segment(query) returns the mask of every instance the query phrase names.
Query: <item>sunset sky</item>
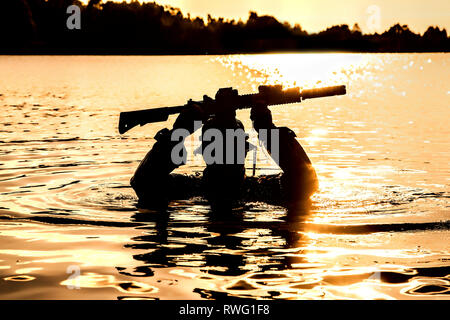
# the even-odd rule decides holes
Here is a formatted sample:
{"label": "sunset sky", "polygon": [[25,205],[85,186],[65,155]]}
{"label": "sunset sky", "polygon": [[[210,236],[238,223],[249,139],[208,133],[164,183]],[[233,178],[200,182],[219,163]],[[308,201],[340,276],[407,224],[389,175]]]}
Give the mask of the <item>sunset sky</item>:
{"label": "sunset sky", "polygon": [[249,11],[255,11],[259,14],[267,14],[275,16],[281,22],[287,21],[292,24],[299,23],[303,29],[312,32],[322,30],[332,25],[345,24],[352,26],[356,21],[364,32],[375,31],[383,31],[392,25],[398,22],[409,25],[413,31],[423,33],[429,25],[437,25],[450,31],[450,1],[446,0],[348,0],[341,1],[331,0],[244,0],[155,0],[159,4],[169,5],[180,8],[183,13],[204,17],[209,13],[214,17],[223,17],[231,19],[238,19],[247,20]]}

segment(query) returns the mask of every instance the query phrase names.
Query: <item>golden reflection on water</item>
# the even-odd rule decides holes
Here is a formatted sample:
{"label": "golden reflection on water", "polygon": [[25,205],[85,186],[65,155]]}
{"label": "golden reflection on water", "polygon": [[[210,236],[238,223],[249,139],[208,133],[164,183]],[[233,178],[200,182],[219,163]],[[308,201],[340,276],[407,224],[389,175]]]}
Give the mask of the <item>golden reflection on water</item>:
{"label": "golden reflection on water", "polygon": [[7,281],[27,282],[36,279],[35,277],[27,275],[18,275],[20,276],[15,276],[5,277],[4,280]]}
{"label": "golden reflection on water", "polygon": [[362,55],[344,55],[340,53],[332,54],[334,53],[318,54],[313,54],[280,54],[250,55],[238,55],[219,57],[216,59],[226,66],[230,68],[234,75],[245,76],[249,82],[253,82],[252,89],[257,89],[257,84],[266,84],[268,85],[281,84],[287,87],[301,86],[303,88],[311,88],[319,86],[328,86],[340,84],[349,80],[349,75],[353,75],[350,79],[357,79],[365,64],[370,63],[370,58],[368,59]]}
{"label": "golden reflection on water", "polygon": [[86,273],[75,278],[62,281],[60,284],[64,286],[67,286],[83,288],[106,288],[111,287],[123,293],[132,294],[143,294],[156,293],[158,289],[147,284],[141,282],[131,281],[132,282],[117,281],[114,276],[110,275],[101,275],[93,273]]}

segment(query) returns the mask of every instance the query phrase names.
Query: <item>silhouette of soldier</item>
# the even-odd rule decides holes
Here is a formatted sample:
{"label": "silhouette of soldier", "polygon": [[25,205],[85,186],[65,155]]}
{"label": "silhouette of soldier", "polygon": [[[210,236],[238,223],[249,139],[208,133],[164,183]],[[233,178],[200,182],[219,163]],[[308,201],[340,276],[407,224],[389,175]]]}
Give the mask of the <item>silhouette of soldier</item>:
{"label": "silhouette of soldier", "polygon": [[[213,212],[228,212],[241,201],[263,201],[277,203],[289,208],[294,208],[308,200],[317,189],[318,184],[316,173],[305,151],[296,139],[295,133],[287,127],[278,127],[273,123],[271,113],[262,100],[251,109],[251,119],[260,141],[271,155],[274,148],[272,136],[273,130],[277,130],[278,136],[278,164],[282,170],[282,174],[246,178],[244,162],[249,145],[246,141],[244,152],[238,152],[235,137],[226,136],[226,129],[244,130],[243,124],[237,119],[233,101],[233,92],[221,89],[217,92],[214,104],[211,98],[204,96],[205,103],[201,106],[190,101],[191,108],[179,115],[174,124],[172,130],[164,129],[158,132],[155,137],[156,142],[140,164],[130,182],[139,199],[138,206],[142,208],[157,209],[165,209],[170,200],[183,199],[201,195],[207,199]],[[171,137],[173,130],[186,129],[191,135],[195,130],[194,121],[203,121],[201,150],[206,163],[202,178],[170,173],[180,166],[172,160],[172,149],[181,141],[172,141]],[[223,149],[221,153],[222,161],[210,162],[206,160],[205,150],[212,141],[204,138],[209,129],[218,130],[224,138]],[[230,150],[226,147],[231,144],[234,149],[234,158],[232,163],[225,161]],[[205,115],[214,114],[211,118]]]}

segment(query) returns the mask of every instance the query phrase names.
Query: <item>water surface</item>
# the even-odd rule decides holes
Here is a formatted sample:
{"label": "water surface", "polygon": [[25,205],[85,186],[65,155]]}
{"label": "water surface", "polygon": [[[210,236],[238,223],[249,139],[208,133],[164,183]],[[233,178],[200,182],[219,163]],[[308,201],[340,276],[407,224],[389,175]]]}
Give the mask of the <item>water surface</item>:
{"label": "water surface", "polygon": [[[0,299],[215,299],[228,296],[276,299],[448,299],[450,295],[449,141],[450,61],[448,54],[316,54],[312,53],[214,56],[4,56],[0,57],[0,105],[2,112],[0,129]],[[188,98],[200,99],[204,93],[213,96],[217,88],[233,86],[243,93],[255,92],[259,84],[276,84],[290,86],[315,87],[345,83],[348,92],[346,96],[311,100],[287,106],[271,107],[275,123],[292,128],[313,162],[319,177],[320,189],[302,216],[290,217],[284,208],[253,202],[227,220],[217,220],[210,216],[208,205],[201,199],[173,202],[167,216],[138,211],[129,180],[139,162],[154,142],[154,133],[175,121],[138,127],[121,136],[116,129],[120,111],[184,104]],[[258,173],[277,172],[277,167],[258,152]],[[202,160],[191,155],[189,164],[177,171],[194,172],[203,170]],[[252,135],[248,110],[237,114]],[[248,156],[248,175],[252,165]]]}

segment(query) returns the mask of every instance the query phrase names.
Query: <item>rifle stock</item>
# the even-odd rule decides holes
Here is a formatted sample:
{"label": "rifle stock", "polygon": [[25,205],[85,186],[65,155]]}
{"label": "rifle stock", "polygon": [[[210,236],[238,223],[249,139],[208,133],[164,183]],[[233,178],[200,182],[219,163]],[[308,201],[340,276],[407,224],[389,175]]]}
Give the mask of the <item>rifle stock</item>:
{"label": "rifle stock", "polygon": [[126,112],[121,112],[119,120],[119,133],[122,134],[126,132],[134,127],[138,125],[142,126],[148,123],[162,122],[168,119],[169,115],[179,113],[188,107],[186,106],[179,106],[175,107],[166,107]]}
{"label": "rifle stock", "polygon": [[[262,102],[268,105],[276,105],[302,102],[300,100],[346,94],[346,86],[337,86],[303,90],[300,92],[299,88],[293,88],[283,91],[281,86],[260,86],[259,93],[250,94],[237,96],[233,106],[236,109],[250,108],[258,102]],[[119,125],[119,129],[120,135],[138,125],[142,126],[148,123],[152,123],[166,121],[170,115],[179,113],[190,107],[188,104],[182,106],[157,108],[125,112],[120,112]],[[193,102],[200,105],[204,103],[203,101]]]}

